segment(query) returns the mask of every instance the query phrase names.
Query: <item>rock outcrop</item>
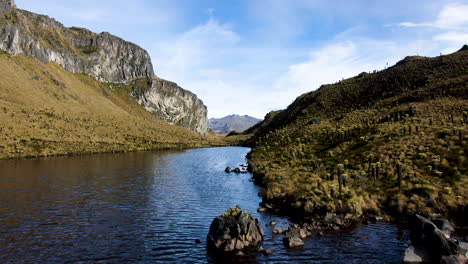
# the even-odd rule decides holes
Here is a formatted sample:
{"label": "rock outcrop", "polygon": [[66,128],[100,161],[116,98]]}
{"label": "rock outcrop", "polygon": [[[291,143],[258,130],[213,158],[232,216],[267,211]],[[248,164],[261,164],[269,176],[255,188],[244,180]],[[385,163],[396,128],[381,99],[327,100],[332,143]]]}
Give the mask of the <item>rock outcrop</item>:
{"label": "rock outcrop", "polygon": [[153,76],[153,68],[150,57],[147,51],[136,45],[121,39],[106,32],[99,34],[94,33],[86,29],[74,27],[68,28],[51,18],[19,9],[7,8],[3,4],[2,15],[0,22],[0,49],[13,55],[22,54],[35,57],[44,62],[55,62],[71,72],[88,74],[103,82],[123,83]]}
{"label": "rock outcrop", "polygon": [[243,211],[238,207],[229,210],[222,215],[215,218],[212,223],[207,238],[208,247],[219,252],[238,252],[248,247],[256,246],[263,240],[264,232],[262,227],[257,218],[254,218],[250,213]]}
{"label": "rock outcrop", "polygon": [[[425,263],[429,262],[442,263],[467,263],[466,255],[467,251],[460,244],[458,240],[450,238],[450,234],[441,230],[431,221],[419,215],[414,215],[410,220],[411,240],[412,246],[406,250],[404,260],[405,263]],[[438,224],[450,232],[454,229],[447,220],[439,220]],[[454,262],[445,262],[450,260]]]}
{"label": "rock outcrop", "polygon": [[139,103],[149,111],[153,113],[159,118],[171,124],[179,125],[185,127],[202,134],[206,134],[208,129],[207,126],[207,108],[203,103],[195,94],[180,87],[175,83],[155,77],[152,77],[148,83],[146,83],[147,87],[142,89],[138,88],[133,90],[133,96],[137,99]]}
{"label": "rock outcrop", "polygon": [[13,1],[0,0],[0,50],[13,55],[21,54],[34,57],[43,62],[54,62],[73,73],[85,73],[102,82],[133,84],[143,81],[150,83],[150,87],[143,92],[131,92],[138,102],[161,119],[171,124],[179,125],[203,134],[207,133],[207,108],[195,94],[181,88],[174,83],[155,77],[151,60],[147,51],[137,45],[105,32],[98,34],[83,28],[73,27],[66,27],[52,18],[16,8]]}

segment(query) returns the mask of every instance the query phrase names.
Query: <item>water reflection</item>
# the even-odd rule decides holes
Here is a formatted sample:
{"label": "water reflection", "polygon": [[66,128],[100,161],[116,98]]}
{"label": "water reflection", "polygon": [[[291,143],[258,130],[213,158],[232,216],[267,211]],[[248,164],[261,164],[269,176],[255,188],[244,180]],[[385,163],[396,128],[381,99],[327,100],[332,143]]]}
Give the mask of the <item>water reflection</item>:
{"label": "water reflection", "polygon": [[[207,254],[204,242],[212,219],[228,208],[237,205],[255,214],[264,224],[272,220],[287,222],[285,218],[255,212],[261,199],[257,195],[259,189],[249,181],[250,174],[235,175],[223,173],[226,166],[234,167],[245,163],[246,148],[212,148],[176,152],[172,151],[98,155],[75,157],[62,157],[32,160],[20,160],[0,161],[0,258],[3,263],[27,262],[62,263],[213,263],[221,260]],[[252,263],[282,263],[286,261],[309,263],[399,263],[407,238],[407,233],[391,225],[376,224],[361,227],[351,232],[331,234],[309,239],[304,250],[287,250],[282,246],[281,237],[271,237],[271,229],[266,228],[267,235],[264,247],[273,249],[276,255],[268,257],[256,254],[240,259],[228,260]],[[195,239],[203,240],[203,244],[194,244]]]}

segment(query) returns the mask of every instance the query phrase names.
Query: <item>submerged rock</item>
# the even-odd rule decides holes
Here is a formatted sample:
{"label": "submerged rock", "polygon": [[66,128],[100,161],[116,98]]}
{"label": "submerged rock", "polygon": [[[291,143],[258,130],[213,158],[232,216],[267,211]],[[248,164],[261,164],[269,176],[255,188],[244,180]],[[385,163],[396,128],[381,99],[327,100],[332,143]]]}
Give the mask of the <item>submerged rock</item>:
{"label": "submerged rock", "polygon": [[226,212],[222,215],[215,218],[212,223],[207,238],[207,242],[210,249],[223,252],[238,252],[247,247],[256,246],[263,240],[264,234],[262,227],[257,218],[254,218],[250,213],[243,211],[238,207],[235,207]]}

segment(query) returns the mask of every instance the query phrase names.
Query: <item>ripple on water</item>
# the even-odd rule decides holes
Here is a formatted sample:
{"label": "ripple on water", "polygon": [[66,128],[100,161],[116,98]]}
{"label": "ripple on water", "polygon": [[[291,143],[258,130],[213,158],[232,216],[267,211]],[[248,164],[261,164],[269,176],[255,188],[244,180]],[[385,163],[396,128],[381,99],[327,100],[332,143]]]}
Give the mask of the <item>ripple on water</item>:
{"label": "ripple on water", "polygon": [[[249,181],[250,174],[224,174],[224,167],[236,167],[246,162],[247,148],[229,147],[180,151],[148,152],[70,157],[62,157],[32,160],[0,161],[0,245],[0,258],[3,263],[163,263],[215,263],[217,259],[207,253],[205,239],[212,219],[230,207],[238,205],[254,214],[264,225],[272,220],[288,222],[286,218],[256,212],[260,200],[258,196],[259,188]],[[245,263],[400,263],[408,238],[408,233],[391,224],[377,223],[360,227],[348,232],[329,233],[322,237],[313,237],[307,240],[304,250],[287,250],[282,244],[282,236],[271,237],[271,227],[266,227],[265,248],[273,249],[275,255],[267,257],[260,254],[253,254],[241,259]],[[239,262],[239,258],[221,260],[226,263]],[[195,244],[195,239],[200,239],[203,244]],[[29,169],[34,165],[34,173]]]}

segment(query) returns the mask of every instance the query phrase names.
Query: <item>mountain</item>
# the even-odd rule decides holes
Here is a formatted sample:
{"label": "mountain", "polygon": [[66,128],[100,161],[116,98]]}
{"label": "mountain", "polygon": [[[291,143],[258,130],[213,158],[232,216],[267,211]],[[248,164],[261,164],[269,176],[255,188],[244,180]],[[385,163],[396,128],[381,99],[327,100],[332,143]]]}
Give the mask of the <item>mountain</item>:
{"label": "mountain", "polygon": [[[58,64],[71,73],[82,73],[90,75],[100,82],[129,84],[138,89],[141,83],[145,83],[144,92],[131,92],[135,99],[157,116],[170,123],[180,125],[203,134],[207,134],[207,110],[202,101],[193,94],[168,81],[156,77],[150,57],[147,51],[134,44],[105,32],[98,34],[83,28],[73,27],[67,28],[52,18],[16,8],[10,1],[0,0],[0,49],[12,55],[22,54],[28,56],[32,56],[44,63],[53,62]],[[160,95],[168,95],[169,98]]]}
{"label": "mountain", "polygon": [[370,73],[362,73],[358,76],[329,85],[324,85],[317,90],[299,96],[287,109],[268,114],[265,120],[245,132],[252,135],[244,144],[253,147],[249,162],[257,183],[263,186],[261,193],[264,201],[277,211],[294,216],[320,218],[329,213],[356,218],[365,215],[385,214],[393,216],[417,213],[428,215],[435,213],[445,214],[466,223],[463,213],[468,199],[468,147],[467,140],[468,108],[468,47],[464,46],[461,50],[452,54],[433,58],[413,56],[404,59],[386,70]]}
{"label": "mountain", "polygon": [[232,131],[242,132],[262,121],[262,120],[246,115],[242,116],[238,115],[231,115],[221,118],[212,118],[208,120],[208,128],[214,132],[218,134],[226,134]]}
{"label": "mountain", "polygon": [[32,13],[12,7],[8,1],[0,1],[0,158],[12,158],[57,155],[161,149],[172,149],[217,146],[227,144],[218,138],[201,135],[207,132],[207,110],[202,101],[194,94],[181,88],[174,83],[154,76],[152,65],[147,52],[139,47],[107,33],[95,34],[85,29],[67,28],[49,17]]}

